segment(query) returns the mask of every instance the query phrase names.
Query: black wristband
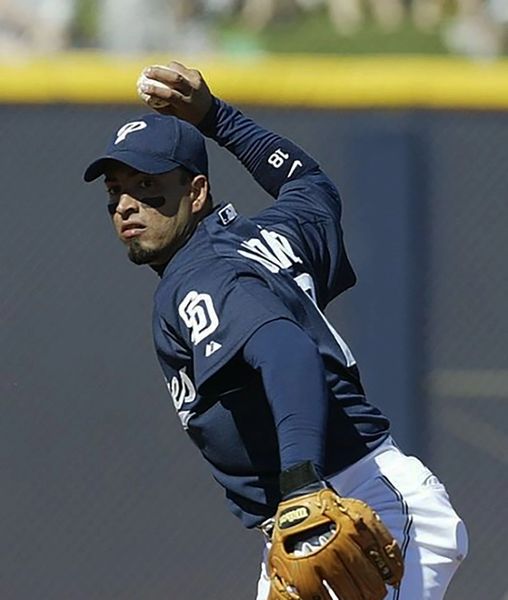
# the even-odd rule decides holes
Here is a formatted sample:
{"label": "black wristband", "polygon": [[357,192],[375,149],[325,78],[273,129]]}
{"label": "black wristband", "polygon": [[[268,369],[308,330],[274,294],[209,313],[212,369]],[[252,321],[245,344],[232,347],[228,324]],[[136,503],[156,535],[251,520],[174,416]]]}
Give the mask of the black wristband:
{"label": "black wristband", "polygon": [[284,470],[280,473],[279,480],[281,495],[283,498],[302,488],[304,488],[312,484],[320,484],[321,480],[317,473],[313,463],[306,461]]}
{"label": "black wristband", "polygon": [[220,104],[220,100],[216,97],[212,95],[212,102],[209,109],[206,114],[201,121],[197,126],[202,134],[208,137],[213,137],[216,129],[217,121],[217,115],[219,108]]}

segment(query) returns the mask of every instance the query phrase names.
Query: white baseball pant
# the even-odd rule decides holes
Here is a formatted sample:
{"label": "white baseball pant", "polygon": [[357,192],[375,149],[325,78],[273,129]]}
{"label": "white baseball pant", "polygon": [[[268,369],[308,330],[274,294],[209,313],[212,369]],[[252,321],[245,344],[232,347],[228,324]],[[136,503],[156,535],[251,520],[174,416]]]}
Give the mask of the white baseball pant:
{"label": "white baseball pant", "polygon": [[[452,578],[468,551],[468,535],[464,524],[451,505],[446,489],[433,473],[416,458],[402,453],[392,440],[388,439],[377,449],[353,465],[327,480],[341,496],[361,499],[375,509],[398,542],[404,555],[405,573],[399,589],[390,588],[386,600],[442,600]],[[265,562],[270,545],[266,543],[258,586],[257,600],[267,600],[269,592],[269,581]]]}

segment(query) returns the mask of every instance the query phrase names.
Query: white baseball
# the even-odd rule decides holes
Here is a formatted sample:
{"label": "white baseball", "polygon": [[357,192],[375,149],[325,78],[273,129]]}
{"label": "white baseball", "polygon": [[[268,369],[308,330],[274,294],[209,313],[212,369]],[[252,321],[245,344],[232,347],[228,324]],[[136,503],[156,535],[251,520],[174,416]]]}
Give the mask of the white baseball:
{"label": "white baseball", "polygon": [[147,84],[152,85],[155,89],[164,90],[169,90],[170,88],[166,85],[158,81],[152,79],[148,77],[142,72],[140,76],[137,81],[137,92],[139,97],[146,103],[151,107],[156,109],[163,108],[169,105],[171,103],[166,100],[155,97],[151,94],[148,94],[142,91],[141,86],[143,84]]}

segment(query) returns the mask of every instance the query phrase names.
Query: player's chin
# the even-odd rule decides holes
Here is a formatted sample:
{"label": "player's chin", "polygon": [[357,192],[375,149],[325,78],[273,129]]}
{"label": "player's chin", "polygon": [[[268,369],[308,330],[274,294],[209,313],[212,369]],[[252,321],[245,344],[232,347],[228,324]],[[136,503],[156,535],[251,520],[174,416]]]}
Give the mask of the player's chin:
{"label": "player's chin", "polygon": [[161,257],[161,252],[159,249],[151,248],[141,244],[139,240],[135,238],[130,240],[128,243],[128,257],[130,261],[137,265],[152,264],[157,264]]}

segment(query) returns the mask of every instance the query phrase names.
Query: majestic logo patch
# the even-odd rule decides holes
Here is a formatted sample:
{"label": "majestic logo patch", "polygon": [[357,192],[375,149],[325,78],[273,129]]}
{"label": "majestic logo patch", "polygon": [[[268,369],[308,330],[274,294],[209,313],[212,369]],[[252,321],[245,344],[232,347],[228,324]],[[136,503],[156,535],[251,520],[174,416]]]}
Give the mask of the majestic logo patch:
{"label": "majestic logo patch", "polygon": [[209,357],[210,356],[222,348],[222,345],[212,340],[212,341],[206,344],[205,349],[205,357]]}
{"label": "majestic logo patch", "polygon": [[147,126],[146,122],[142,121],[133,121],[135,122],[130,122],[121,127],[117,132],[116,137],[114,144],[116,145],[121,142],[125,140],[128,135],[134,132],[142,130],[146,128]]}
{"label": "majestic logo patch", "polygon": [[281,514],[278,520],[278,525],[281,529],[285,529],[293,526],[299,524],[304,521],[310,516],[310,512],[308,508],[304,506],[297,506],[285,510]]}
{"label": "majestic logo patch", "polygon": [[179,305],[179,314],[185,324],[191,331],[191,340],[194,345],[198,344],[216,330],[219,324],[219,320],[213,304],[213,300],[209,294],[199,293],[196,291],[190,291]]}

